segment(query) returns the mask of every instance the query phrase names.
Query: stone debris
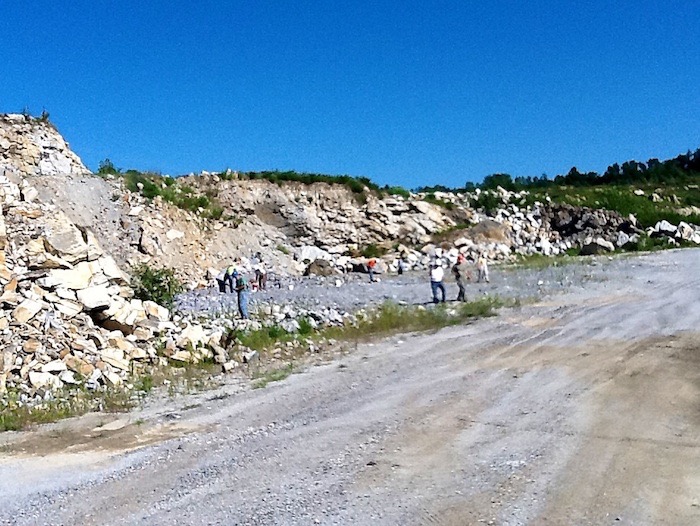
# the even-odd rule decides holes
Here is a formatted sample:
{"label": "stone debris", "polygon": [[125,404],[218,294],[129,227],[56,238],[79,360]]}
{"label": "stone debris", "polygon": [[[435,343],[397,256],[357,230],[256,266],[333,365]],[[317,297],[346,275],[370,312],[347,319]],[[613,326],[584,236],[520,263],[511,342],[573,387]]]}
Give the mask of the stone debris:
{"label": "stone debris", "polygon": [[[605,210],[533,201],[527,191],[512,192],[505,189],[384,195],[369,192],[355,193],[343,185],[287,183],[280,185],[264,180],[240,180],[235,173],[220,174],[207,172],[180,178],[171,185],[198,195],[215,196],[224,212],[218,220],[176,207],[159,196],[150,200],[127,189],[123,179],[93,176],[49,122],[23,115],[0,115],[0,394],[11,388],[27,400],[38,399],[71,383],[96,388],[121,384],[146,363],[214,361],[230,372],[257,356],[233,337],[239,332],[277,325],[291,332],[300,332],[308,324],[313,328],[354,323],[360,314],[334,306],[315,304],[256,302],[254,321],[236,319],[230,297],[204,299],[200,308],[195,292],[185,296],[175,314],[156,303],[138,300],[129,284],[129,269],[141,263],[174,268],[192,291],[208,289],[220,269],[233,265],[251,277],[263,268],[268,274],[267,287],[304,288],[300,276],[306,274],[340,290],[352,273],[366,273],[369,256],[376,254],[376,274],[396,274],[401,260],[404,271],[425,271],[434,261],[451,266],[461,253],[472,264],[481,254],[491,261],[508,261],[519,255],[539,254],[553,256],[575,249],[584,254],[603,254],[638,241],[645,232],[638,228],[635,218]],[[700,244],[700,227],[683,221],[676,225],[661,220],[645,234],[680,242]],[[496,205],[487,210],[480,205],[484,198]],[[657,190],[648,198],[662,200]],[[274,352],[281,357],[287,351],[282,347]],[[689,206],[688,216],[699,210]]]}

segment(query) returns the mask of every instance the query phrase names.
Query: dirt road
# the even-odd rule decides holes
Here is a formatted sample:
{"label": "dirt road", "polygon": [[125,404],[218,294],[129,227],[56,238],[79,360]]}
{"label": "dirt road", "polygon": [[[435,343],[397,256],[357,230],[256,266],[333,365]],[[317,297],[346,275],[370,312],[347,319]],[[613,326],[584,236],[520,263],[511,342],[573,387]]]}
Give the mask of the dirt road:
{"label": "dirt road", "polygon": [[181,524],[542,525],[700,525],[700,250],[683,250],[627,259],[608,270],[596,271],[584,285],[489,319],[427,335],[402,336],[361,347],[340,361],[310,368],[263,389],[249,390],[237,385],[173,401],[129,415],[87,417],[29,433],[4,436],[0,464],[0,524],[167,525]]}

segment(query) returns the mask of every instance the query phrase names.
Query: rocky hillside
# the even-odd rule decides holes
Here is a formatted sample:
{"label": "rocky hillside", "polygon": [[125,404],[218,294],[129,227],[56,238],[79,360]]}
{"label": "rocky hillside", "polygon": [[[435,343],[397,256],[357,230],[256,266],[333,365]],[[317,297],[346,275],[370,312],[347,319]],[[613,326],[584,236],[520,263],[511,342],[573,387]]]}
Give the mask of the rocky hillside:
{"label": "rocky hillside", "polygon": [[[192,289],[211,285],[213,273],[237,260],[238,267],[250,272],[253,254],[258,254],[271,272],[281,276],[297,276],[309,271],[330,274],[364,270],[367,257],[379,255],[382,270],[395,270],[398,257],[403,257],[408,269],[423,269],[436,258],[449,265],[461,253],[472,259],[483,253],[492,260],[507,260],[518,254],[555,255],[574,248],[588,254],[616,249],[648,236],[665,238],[668,243],[700,243],[700,227],[686,223],[673,224],[663,221],[645,231],[638,228],[636,219],[605,210],[535,201],[527,192],[491,191],[487,192],[392,195],[322,182],[308,184],[239,178],[235,172],[192,175],[175,179],[138,173],[103,176],[91,174],[49,121],[19,115],[1,115],[0,120],[0,306],[0,395],[10,391],[25,401],[39,400],[68,383],[99,389],[120,384],[145,364],[194,361],[213,357],[228,370],[244,359],[245,349],[226,347],[222,341],[227,330],[261,326],[258,321],[220,320],[206,328],[151,302],[135,299],[128,275],[137,263],[174,268]],[[278,305],[269,311],[270,324],[288,320],[293,309]],[[319,323],[343,323],[343,317],[331,310],[317,316]]]}
{"label": "rocky hillside", "polygon": [[[173,267],[193,288],[211,283],[212,274],[238,258],[244,267],[253,254],[259,254],[274,273],[299,275],[315,260],[328,260],[325,270],[343,272],[363,268],[363,255],[382,254],[383,266],[394,269],[398,256],[402,254],[410,266],[423,268],[432,257],[445,255],[454,258],[459,251],[472,259],[482,252],[493,260],[507,259],[518,253],[553,255],[587,246],[586,251],[610,250],[634,241],[643,231],[637,229],[634,217],[621,217],[614,212],[533,201],[527,192],[509,192],[502,189],[488,192],[382,195],[367,189],[359,194],[343,184],[282,182],[239,178],[237,172],[199,174],[176,178],[145,176],[130,182],[128,176],[92,176],[50,123],[20,115],[4,115],[0,120],[0,165],[27,179],[41,201],[55,206],[79,227],[89,230],[126,272],[137,263]],[[651,233],[700,243],[700,229],[690,224],[660,225]],[[181,205],[193,196],[209,202],[207,210]]]}

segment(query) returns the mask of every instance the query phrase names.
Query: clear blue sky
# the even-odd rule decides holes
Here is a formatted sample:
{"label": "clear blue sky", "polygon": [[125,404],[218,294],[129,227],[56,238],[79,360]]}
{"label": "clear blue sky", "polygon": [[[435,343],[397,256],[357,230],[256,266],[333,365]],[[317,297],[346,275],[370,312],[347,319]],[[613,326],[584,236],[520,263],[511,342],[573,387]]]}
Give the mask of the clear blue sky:
{"label": "clear blue sky", "polygon": [[614,162],[670,157],[700,147],[700,4],[696,1],[430,1],[236,1],[92,0],[7,2],[0,2],[0,112],[18,112],[27,106],[34,115],[46,108],[61,132],[91,169],[108,156],[118,167],[157,170],[173,175],[202,170],[253,170],[276,169],[367,176],[382,184],[457,186],[500,171],[516,176],[566,173],[571,166],[600,172]]}

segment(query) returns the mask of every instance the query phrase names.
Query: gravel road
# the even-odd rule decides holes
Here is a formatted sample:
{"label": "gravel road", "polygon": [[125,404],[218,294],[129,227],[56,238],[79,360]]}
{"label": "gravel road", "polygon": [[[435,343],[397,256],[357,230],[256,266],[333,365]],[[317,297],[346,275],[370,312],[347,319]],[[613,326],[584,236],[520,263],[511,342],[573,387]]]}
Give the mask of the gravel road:
{"label": "gravel road", "polygon": [[543,288],[540,300],[502,311],[498,316],[428,334],[403,335],[359,347],[347,356],[321,366],[307,368],[282,381],[254,390],[233,382],[220,389],[156,403],[129,415],[91,415],[24,433],[5,433],[0,440],[0,524],[297,525],[486,525],[698,525],[700,517],[700,250],[681,250],[583,265],[492,276],[494,291],[509,279],[518,290]]}

